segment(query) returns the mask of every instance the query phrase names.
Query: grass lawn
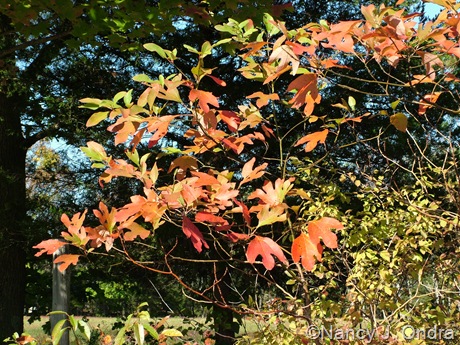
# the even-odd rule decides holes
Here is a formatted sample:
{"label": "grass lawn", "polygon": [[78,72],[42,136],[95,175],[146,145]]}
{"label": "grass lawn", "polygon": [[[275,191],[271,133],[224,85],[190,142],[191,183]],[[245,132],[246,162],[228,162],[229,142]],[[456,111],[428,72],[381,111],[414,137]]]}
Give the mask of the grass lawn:
{"label": "grass lawn", "polygon": [[[199,339],[204,331],[212,329],[209,323],[205,325],[205,318],[192,318],[186,319],[179,317],[170,317],[165,324],[163,328],[176,328],[180,330],[189,337]],[[88,323],[92,329],[97,328],[105,334],[115,336],[117,331],[112,330],[112,326],[117,320],[116,318],[106,317],[88,317]],[[31,335],[41,343],[47,338],[49,337],[43,330],[42,326],[49,320],[49,316],[42,316],[40,321],[35,321],[31,324],[29,324],[26,317],[24,322],[25,328],[25,332]],[[240,328],[239,336],[241,335],[253,332],[257,330],[257,325],[253,322],[245,322]],[[81,319],[81,317],[76,317],[77,319]],[[71,343],[73,338],[71,334]],[[161,317],[156,320],[160,321]],[[188,329],[188,332],[183,330]]]}
{"label": "grass lawn", "polygon": [[[49,316],[42,316],[40,321],[35,321],[30,324],[25,317],[24,324],[24,328],[25,332],[29,334],[41,342],[45,340],[48,336],[43,330],[42,326],[49,321]],[[112,330],[113,323],[116,322],[116,318],[96,317],[90,317],[88,323],[92,328],[98,327],[105,334],[115,334],[115,331]],[[82,319],[82,317],[76,317],[76,319]]]}

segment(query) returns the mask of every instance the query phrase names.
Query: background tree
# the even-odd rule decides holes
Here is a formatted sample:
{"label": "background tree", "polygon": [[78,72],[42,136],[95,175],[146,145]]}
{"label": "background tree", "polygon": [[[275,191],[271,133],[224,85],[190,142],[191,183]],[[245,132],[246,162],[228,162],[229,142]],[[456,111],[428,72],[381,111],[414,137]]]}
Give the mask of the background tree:
{"label": "background tree", "polygon": [[[198,58],[190,76],[178,69],[178,73],[154,79],[144,74],[134,77],[146,87],[138,97],[131,91],[118,93],[113,99],[86,98],[82,101],[88,109],[99,110],[87,122],[94,125],[106,119],[117,121],[108,128],[114,132],[116,142],[130,144],[126,160],[115,160],[97,143],[90,141],[84,151],[96,164],[107,168],[100,178],[101,183],[109,183],[114,177],[131,177],[144,186],[142,194],[132,195],[130,203],[110,209],[102,202],[94,213],[101,223],[95,227],[83,226],[85,212],[62,219],[68,230],[65,238],[86,253],[89,247],[111,249],[115,240],[120,241],[120,251],[136,266],[175,277],[182,286],[202,299],[225,308],[235,307],[227,300],[219,300],[219,283],[226,275],[217,266],[224,261],[234,270],[244,261],[234,248],[245,248],[247,262],[254,264],[258,278],[267,280],[292,300],[301,300],[284,311],[298,323],[291,336],[303,341],[298,333],[319,316],[325,324],[330,316],[354,323],[369,320],[374,327],[390,324],[394,340],[402,336],[398,329],[407,312],[435,296],[437,307],[428,306],[414,317],[414,323],[430,313],[437,316],[422,325],[458,317],[450,301],[457,291],[452,278],[445,276],[442,301],[438,289],[429,286],[436,265],[445,253],[441,231],[454,235],[458,225],[457,192],[452,189],[452,183],[457,177],[455,139],[445,128],[456,120],[458,99],[455,87],[458,80],[453,73],[458,63],[457,5],[445,2],[443,11],[436,21],[421,25],[403,11],[385,7],[362,6],[365,21],[348,21],[331,24],[322,22],[288,30],[283,23],[266,16],[265,28],[256,28],[250,20],[241,23],[231,20],[215,29],[231,34],[233,43],[240,46],[243,76],[268,87],[268,91],[247,95],[247,101],[236,109],[223,109],[214,94],[201,88],[201,80],[208,79],[221,87],[227,86],[206,64],[208,56],[231,41],[205,42],[198,48],[185,47]],[[177,244],[163,246],[164,264],[153,263],[132,255],[128,246],[137,237],[144,238],[161,232],[162,221],[180,228],[202,258],[200,262],[213,264],[213,279],[208,289],[198,291],[173,269]],[[154,165],[147,155],[140,155],[136,148],[145,138],[152,146],[159,145],[168,132],[184,137],[188,145],[163,148],[166,152],[177,154],[164,175],[157,165],[165,155],[157,155]],[[341,111],[331,115],[322,113],[322,98],[334,94],[329,90],[336,87],[354,93],[333,106]],[[175,66],[176,52],[148,42],[145,48],[163,57]],[[370,160],[367,165],[350,160],[336,161],[350,146]],[[428,151],[432,136],[445,143],[443,156]],[[343,230],[343,224],[333,218],[340,218],[347,227],[341,232],[342,244],[336,256],[322,247],[338,248],[337,237],[331,229]],[[253,157],[260,143],[278,147],[278,155],[267,149],[266,154]],[[36,246],[43,252],[51,252],[61,243],[51,240]],[[80,255],[61,257],[65,266],[76,263]],[[286,271],[290,279],[282,284],[275,267]],[[205,255],[211,247],[222,255],[222,261]],[[332,293],[338,286],[347,294],[347,303],[340,299],[341,294]],[[232,162],[216,168],[216,156]],[[293,121],[290,127],[283,120],[283,108]],[[332,178],[328,184],[320,183],[324,171]],[[277,88],[282,77],[290,80],[286,87]],[[343,130],[352,143],[339,142]],[[402,149],[403,155],[395,155],[395,148]],[[360,201],[358,205],[349,206],[350,200]],[[397,146],[405,135],[405,146]],[[447,102],[436,103],[444,96]],[[443,303],[449,310],[440,311]],[[418,273],[407,278],[411,270]],[[402,296],[396,303],[393,296]]]}
{"label": "background tree", "polygon": [[22,329],[22,320],[25,279],[25,256],[26,240],[31,232],[26,216],[25,199],[25,159],[27,150],[38,140],[47,137],[64,137],[71,143],[77,143],[82,132],[84,121],[78,119],[75,102],[81,95],[94,93],[96,89],[114,89],[116,82],[123,79],[123,74],[129,71],[129,67],[136,66],[135,57],[122,54],[127,51],[134,52],[141,44],[141,38],[149,37],[153,33],[161,33],[174,30],[173,24],[177,16],[192,19],[202,24],[211,24],[229,15],[250,14],[257,15],[258,11],[272,6],[267,2],[257,2],[257,6],[239,7],[231,2],[224,7],[218,2],[202,6],[197,2],[168,1],[164,3],[128,1],[106,2],[103,7],[96,1],[74,2],[70,1],[18,3],[4,2],[0,3],[1,19],[1,43],[0,52],[2,68],[1,102],[2,108],[0,134],[2,146],[0,153],[1,178],[0,183],[2,206],[0,213],[2,224],[0,243],[2,248],[0,260],[3,279],[0,285],[0,298],[5,301],[0,308],[1,339],[7,337],[13,330]]}

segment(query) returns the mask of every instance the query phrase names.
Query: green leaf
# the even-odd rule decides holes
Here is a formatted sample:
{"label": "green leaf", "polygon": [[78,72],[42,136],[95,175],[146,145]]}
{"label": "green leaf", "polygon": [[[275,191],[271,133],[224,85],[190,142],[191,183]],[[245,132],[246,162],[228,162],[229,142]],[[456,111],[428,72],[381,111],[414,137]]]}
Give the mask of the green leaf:
{"label": "green leaf", "polygon": [[137,150],[134,150],[134,153],[128,150],[125,152],[128,158],[137,166],[139,166],[139,155]]}
{"label": "green leaf", "polygon": [[91,166],[91,168],[100,169],[102,169],[106,167],[107,166],[103,163],[93,163]]}
{"label": "green leaf", "polygon": [[201,49],[201,57],[204,57],[211,54],[212,52],[212,46],[209,41],[207,41],[203,43]]}
{"label": "green leaf", "polygon": [[356,100],[353,98],[355,97],[349,96],[348,99],[348,104],[353,112],[354,110],[355,112]]}
{"label": "green leaf", "polygon": [[102,102],[102,100],[95,98],[82,98],[84,99],[80,99],[81,104],[82,103],[86,103],[86,104],[88,103],[98,105]]}
{"label": "green leaf", "polygon": [[133,80],[137,82],[143,82],[152,83],[155,81],[150,78],[150,77],[145,74],[140,74],[133,77]]}
{"label": "green leaf", "polygon": [[108,117],[109,113],[108,111],[103,111],[105,112],[97,112],[91,115],[86,124],[86,127],[90,127],[94,126],[98,124],[102,121],[106,119]]}
{"label": "green leaf", "polygon": [[137,323],[133,325],[134,331],[134,335],[136,342],[138,345],[142,345],[144,344],[145,336],[144,331],[144,327],[142,324],[138,323]]}
{"label": "green leaf", "polygon": [[148,302],[143,302],[137,306],[137,309],[141,309],[143,307],[148,306]]}
{"label": "green leaf", "polygon": [[75,331],[77,328],[77,321],[73,315],[69,315],[68,318],[70,324],[72,329]]}
{"label": "green leaf", "polygon": [[294,279],[289,279],[286,283],[286,285],[294,285],[298,282]]}
{"label": "green leaf", "polygon": [[88,340],[89,341],[91,337],[91,330],[89,326],[85,321],[81,320],[79,320],[78,323],[78,328],[83,335],[85,336],[86,340]]}
{"label": "green leaf", "polygon": [[125,326],[120,329],[120,330],[117,334],[114,341],[114,345],[123,345],[124,343],[124,339],[126,331],[126,326]]}
{"label": "green leaf", "polygon": [[67,315],[67,313],[63,311],[53,311],[48,313],[47,312],[47,316],[56,315],[63,315],[61,314]]}
{"label": "green leaf", "polygon": [[53,345],[55,345],[59,343],[60,339],[65,331],[66,331],[66,328],[63,328],[64,325],[67,320],[68,319],[63,319],[58,321],[52,331],[52,334],[51,334],[53,341]]}
{"label": "green leaf", "polygon": [[151,153],[146,153],[148,154],[144,154],[141,158],[139,162],[139,165],[144,164],[146,161],[151,155]]}
{"label": "green leaf", "polygon": [[270,36],[272,36],[277,34],[281,31],[274,25],[273,26],[274,20],[274,19],[270,14],[266,13],[265,12],[263,19],[264,24],[267,31]]}
{"label": "green leaf", "polygon": [[393,110],[397,107],[400,102],[399,98],[398,100],[395,101],[390,104],[390,105]]}
{"label": "green leaf", "polygon": [[113,102],[116,103],[126,95],[126,91],[122,91],[118,92],[115,96],[114,95]]}
{"label": "green leaf", "polygon": [[231,38],[228,38],[220,40],[212,45],[212,47],[216,47],[230,42],[233,40]]}
{"label": "green leaf", "polygon": [[194,53],[198,55],[200,54],[198,50],[190,46],[190,45],[185,44],[183,45],[189,52]]}
{"label": "green leaf", "polygon": [[144,48],[149,51],[158,53],[159,56],[165,59],[166,59],[166,55],[165,50],[156,44],[152,43],[148,43],[143,45]]}
{"label": "green leaf", "polygon": [[126,107],[129,107],[131,105],[132,99],[132,92],[133,90],[132,89],[128,91],[123,98],[124,103]]}
{"label": "green leaf", "polygon": [[390,257],[390,253],[388,251],[384,250],[385,251],[381,251],[379,254],[382,259],[388,262],[390,262],[391,258]]}
{"label": "green leaf", "polygon": [[159,338],[158,332],[150,325],[148,323],[144,323],[143,325],[145,329],[155,340],[158,340]]}

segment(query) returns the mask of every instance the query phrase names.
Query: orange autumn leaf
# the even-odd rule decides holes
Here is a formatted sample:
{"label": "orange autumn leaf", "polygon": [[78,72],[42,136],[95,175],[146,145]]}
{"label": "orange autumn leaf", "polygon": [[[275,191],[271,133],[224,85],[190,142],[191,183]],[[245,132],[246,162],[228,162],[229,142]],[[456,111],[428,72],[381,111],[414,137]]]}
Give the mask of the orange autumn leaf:
{"label": "orange autumn leaf", "polygon": [[287,260],[280,246],[275,242],[271,239],[267,237],[255,236],[255,238],[249,243],[246,254],[247,259],[251,264],[255,263],[256,259],[259,255],[262,256],[262,262],[264,266],[267,270],[273,269],[275,265],[275,261],[273,256],[277,257],[281,262],[287,264]]}
{"label": "orange autumn leaf", "polygon": [[296,142],[294,146],[298,146],[307,143],[305,147],[305,152],[309,152],[313,150],[318,144],[319,143],[324,144],[328,133],[329,133],[329,129],[324,129],[323,131],[311,133],[303,137]]}
{"label": "orange autumn leaf", "polygon": [[202,172],[195,171],[191,171],[191,175],[199,178],[198,179],[195,183],[194,181],[193,185],[194,187],[209,186],[217,184],[221,184],[220,183],[217,179],[217,178],[210,174]]}
{"label": "orange autumn leaf", "polygon": [[317,85],[317,75],[314,73],[308,73],[300,76],[293,80],[288,86],[287,91],[292,91],[296,90],[296,93],[293,98],[289,102],[293,108],[298,109],[304,105],[306,105],[306,109],[304,111],[305,115],[307,116],[311,115],[315,104],[320,103],[321,99]]}
{"label": "orange autumn leaf", "polygon": [[209,105],[214,105],[212,106],[218,107],[219,105],[217,97],[216,97],[210,92],[194,89],[192,89],[189,94],[189,98],[191,102],[195,102],[197,99],[201,109],[206,113],[210,111]]}
{"label": "orange autumn leaf", "polygon": [[205,75],[210,78],[218,85],[224,87],[226,86],[226,82],[223,80],[214,76],[210,75]]}
{"label": "orange autumn leaf", "polygon": [[29,335],[23,335],[15,339],[16,343],[20,345],[24,345],[32,342],[36,342],[36,339]]}
{"label": "orange autumn leaf", "polygon": [[424,65],[426,70],[426,74],[430,79],[434,80],[436,75],[434,67],[436,66],[441,67],[445,66],[444,65],[440,58],[437,55],[430,53],[422,51],[417,51],[416,53],[420,56],[422,57],[422,62]]}
{"label": "orange autumn leaf", "polygon": [[239,125],[241,121],[237,114],[231,111],[227,110],[224,110],[219,112],[220,117],[222,121],[224,121],[227,125],[230,131],[234,132],[238,130]]}
{"label": "orange autumn leaf", "polygon": [[255,162],[255,157],[253,157],[253,158],[244,164],[242,171],[242,175],[243,179],[240,184],[240,186],[252,180],[256,179],[260,177],[265,173],[264,169],[268,166],[268,163],[264,163],[257,167],[253,169],[253,166]]}
{"label": "orange autumn leaf", "polygon": [[229,231],[226,235],[227,239],[234,243],[241,241],[245,241],[249,239],[250,237],[250,236],[246,234],[238,233],[231,231]]}
{"label": "orange autumn leaf", "polygon": [[278,100],[280,99],[278,94],[276,93],[269,94],[265,94],[259,91],[248,96],[246,97],[250,99],[254,98],[258,98],[256,102],[257,107],[260,108],[261,108],[269,103],[270,100]]}
{"label": "orange autumn leaf", "polygon": [[306,270],[311,271],[316,263],[316,260],[321,261],[323,247],[318,243],[314,244],[311,240],[310,236],[304,233],[302,233],[293,241],[292,245],[291,250],[293,261],[297,263],[297,262],[301,261],[302,265]]}
{"label": "orange autumn leaf", "polygon": [[327,248],[337,248],[338,245],[337,240],[337,236],[330,229],[335,229],[339,230],[343,229],[343,225],[337,220],[333,218],[328,217],[324,217],[318,220],[312,221],[308,224],[308,231],[311,241],[315,244],[320,244],[320,236]]}
{"label": "orange autumn leaf", "polygon": [[195,216],[195,221],[198,222],[205,222],[217,225],[223,225],[228,224],[228,221],[221,217],[208,212],[199,211]]}
{"label": "orange autumn leaf", "polygon": [[152,117],[148,119],[147,125],[147,129],[150,133],[154,133],[149,140],[148,147],[150,148],[154,146],[168,133],[169,127],[171,123],[178,115],[168,115],[166,116],[156,117]]}
{"label": "orange autumn leaf", "polygon": [[36,257],[40,256],[45,253],[49,255],[53,254],[55,252],[63,246],[66,245],[66,242],[56,239],[48,239],[50,240],[45,240],[41,242],[32,248],[39,249],[41,250],[39,252],[35,254]]}
{"label": "orange autumn leaf", "polygon": [[71,264],[76,265],[80,256],[81,255],[71,254],[63,254],[54,260],[55,265],[56,264],[61,263],[58,267],[59,271],[62,272],[66,270]]}
{"label": "orange autumn leaf", "polygon": [[419,104],[418,114],[423,116],[426,112],[428,108],[432,108],[433,106],[432,104],[436,103],[438,99],[442,92],[433,92],[435,93],[425,95]]}
{"label": "orange autumn leaf", "polygon": [[203,246],[208,249],[209,247],[207,243],[204,239],[203,235],[200,231],[196,226],[188,217],[184,216],[183,218],[182,225],[182,229],[187,238],[190,238],[195,249],[200,253],[201,253],[202,249]]}
{"label": "orange autumn leaf", "polygon": [[131,231],[125,231],[124,235],[124,239],[127,241],[133,241],[138,237],[142,238],[140,239],[145,239],[150,235],[150,231],[145,229],[144,227],[134,222],[123,227]]}
{"label": "orange autumn leaf", "polygon": [[250,216],[248,207],[242,202],[238,200],[235,199],[234,201],[240,208],[247,226],[250,227],[251,225],[251,218]]}
{"label": "orange autumn leaf", "polygon": [[[276,68],[276,72],[284,71],[288,70],[289,66],[292,66],[292,74],[296,74],[297,71],[300,65],[300,60],[293,51],[291,47],[287,45],[281,45],[275,48],[274,48],[269,58],[270,63],[277,61]],[[284,37],[280,37],[281,40]],[[275,45],[276,47],[276,42]]]}

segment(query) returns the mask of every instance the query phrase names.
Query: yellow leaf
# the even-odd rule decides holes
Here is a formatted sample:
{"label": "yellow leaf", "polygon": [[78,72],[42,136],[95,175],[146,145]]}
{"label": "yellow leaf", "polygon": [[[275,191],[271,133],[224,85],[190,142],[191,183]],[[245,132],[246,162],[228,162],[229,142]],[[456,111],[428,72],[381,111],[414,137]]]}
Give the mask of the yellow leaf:
{"label": "yellow leaf", "polygon": [[406,132],[408,123],[408,120],[406,116],[402,113],[396,113],[390,117],[390,122],[394,127],[395,125],[396,129],[402,132]]}

